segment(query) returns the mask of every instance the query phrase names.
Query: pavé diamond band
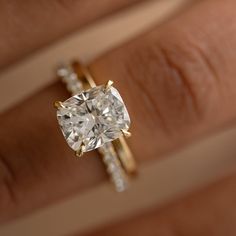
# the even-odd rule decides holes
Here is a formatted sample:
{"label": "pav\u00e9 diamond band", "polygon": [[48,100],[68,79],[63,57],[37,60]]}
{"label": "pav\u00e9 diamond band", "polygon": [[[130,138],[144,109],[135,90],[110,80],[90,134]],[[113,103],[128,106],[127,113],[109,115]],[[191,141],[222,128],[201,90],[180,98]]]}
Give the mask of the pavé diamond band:
{"label": "pav\u00e9 diamond band", "polygon": [[131,135],[128,130],[130,125],[130,117],[122,99],[118,91],[112,86],[113,82],[109,80],[105,85],[96,86],[95,83],[86,67],[77,62],[74,62],[69,65],[61,66],[57,71],[57,75],[66,85],[67,89],[73,96],[63,102],[57,101],[54,104],[57,109],[57,119],[62,132],[68,144],[75,152],[78,157],[82,156],[85,152],[97,149],[101,155],[108,173],[118,192],[124,191],[128,186],[128,181],[129,175],[136,172],[136,165],[131,152],[126,142],[125,138]]}

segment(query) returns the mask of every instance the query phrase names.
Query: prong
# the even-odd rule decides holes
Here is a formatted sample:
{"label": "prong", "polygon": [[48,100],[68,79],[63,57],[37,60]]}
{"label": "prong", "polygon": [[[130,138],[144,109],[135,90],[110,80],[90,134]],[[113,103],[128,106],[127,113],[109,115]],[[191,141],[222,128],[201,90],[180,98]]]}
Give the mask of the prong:
{"label": "prong", "polygon": [[105,91],[109,90],[111,86],[112,86],[114,82],[112,80],[108,80],[106,84],[105,85]]}
{"label": "prong", "polygon": [[62,102],[60,101],[55,101],[54,103],[54,107],[58,109],[61,108],[63,108]]}
{"label": "prong", "polygon": [[83,154],[85,150],[85,145],[83,142],[80,147],[75,153],[75,154],[77,157],[81,157]]}
{"label": "prong", "polygon": [[122,133],[126,138],[131,137],[131,133],[129,131],[122,129],[121,131]]}
{"label": "prong", "polygon": [[87,99],[85,95],[84,94],[83,92],[81,95],[81,96],[84,102],[85,101],[87,100]]}

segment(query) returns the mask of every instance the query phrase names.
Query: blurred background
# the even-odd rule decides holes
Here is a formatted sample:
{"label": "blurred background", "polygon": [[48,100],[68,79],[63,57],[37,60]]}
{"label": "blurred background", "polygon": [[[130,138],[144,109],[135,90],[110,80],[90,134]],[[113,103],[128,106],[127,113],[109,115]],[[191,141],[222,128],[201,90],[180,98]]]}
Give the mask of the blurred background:
{"label": "blurred background", "polygon": [[[213,194],[209,189],[220,180],[229,176],[235,171],[236,159],[235,160],[236,148],[234,142],[236,135],[236,129],[231,128],[194,144],[182,151],[169,155],[165,158],[139,164],[139,175],[132,182],[130,190],[121,194],[114,193],[109,183],[103,183],[83,191],[23,217],[0,226],[0,235],[12,236],[14,235],[23,236],[27,235],[40,236],[83,235],[174,235],[168,232],[167,219],[171,221],[177,218],[181,218],[178,224],[184,224],[190,233],[196,229],[187,218],[182,218],[182,213],[192,209],[195,215],[201,214],[196,210],[195,201],[200,201],[204,206],[204,199]],[[156,24],[160,24],[180,12],[195,0],[157,0],[155,1],[135,1],[127,6],[120,7],[115,13],[102,16],[92,23],[88,23],[83,27],[61,38],[54,43],[41,49],[1,71],[0,76],[0,112],[2,113],[49,85],[55,82],[54,69],[60,61],[68,61],[74,58],[78,58],[83,62],[88,63],[102,54],[141,34]],[[207,214],[200,217],[199,227],[203,226],[208,221]],[[196,197],[202,190],[205,195],[200,199]],[[209,225],[219,221],[209,220]],[[181,202],[185,202],[185,206],[181,208]],[[236,187],[230,181],[230,187]],[[173,215],[171,209],[175,209]],[[180,231],[176,235],[182,235]],[[195,235],[193,232],[187,235]],[[10,97],[8,91],[12,92]],[[192,216],[194,221],[196,216]]]}

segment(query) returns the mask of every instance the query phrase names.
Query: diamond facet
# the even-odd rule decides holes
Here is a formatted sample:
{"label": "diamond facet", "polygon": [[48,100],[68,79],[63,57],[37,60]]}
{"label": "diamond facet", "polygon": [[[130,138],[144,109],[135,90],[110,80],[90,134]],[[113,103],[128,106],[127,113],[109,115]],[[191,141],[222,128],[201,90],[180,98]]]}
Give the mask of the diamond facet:
{"label": "diamond facet", "polygon": [[57,111],[57,118],[63,134],[69,146],[76,151],[79,150],[81,145],[85,145],[85,151],[89,151],[97,148],[108,142],[118,138],[122,134],[122,130],[128,130],[130,123],[130,119],[127,110],[119,93],[112,85],[108,90],[103,86],[97,86],[74,96],[63,102],[61,107]]}

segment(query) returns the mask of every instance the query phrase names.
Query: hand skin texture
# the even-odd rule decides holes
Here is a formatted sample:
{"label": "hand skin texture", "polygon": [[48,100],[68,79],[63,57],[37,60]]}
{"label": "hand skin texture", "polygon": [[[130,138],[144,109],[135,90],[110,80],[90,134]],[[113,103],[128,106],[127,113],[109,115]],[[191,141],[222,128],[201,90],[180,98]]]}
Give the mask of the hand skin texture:
{"label": "hand skin texture", "polygon": [[[235,12],[236,4],[235,0],[206,0],[195,4],[180,15],[157,27],[128,43],[108,53],[90,65],[90,69],[99,85],[112,78],[124,98],[132,118],[132,128],[135,132],[130,142],[131,147],[140,164],[154,158],[159,158],[193,141],[234,123],[236,112],[235,100],[236,96],[236,69],[235,65],[236,57],[236,17]],[[0,217],[2,221],[18,217],[37,208],[94,185],[105,179],[105,174],[95,152],[88,154],[92,157],[80,160],[80,165],[76,165],[76,160],[70,158],[71,153],[58,131],[55,119],[55,113],[51,108],[51,101],[68,97],[63,87],[58,83],[43,90],[18,106],[1,115],[0,134],[0,167],[4,170],[0,174]],[[200,215],[206,211],[209,204],[194,200]],[[223,217],[228,211],[221,211],[220,205],[216,205],[213,211],[208,213],[210,218],[217,213]],[[4,53],[1,57],[1,65],[7,65],[25,53],[20,53],[4,61]],[[210,203],[212,198],[223,190],[216,184],[213,190],[215,194],[211,194],[206,200]],[[170,217],[166,217],[166,224],[173,227],[177,221]],[[219,196],[226,200],[234,189],[227,187],[227,194]],[[225,204],[226,209],[236,212],[235,204]],[[191,212],[183,210],[181,217],[186,218]],[[165,235],[178,236],[177,230]],[[231,214],[232,230],[236,230],[233,226],[234,214]],[[26,126],[26,124],[34,120],[34,126]],[[207,192],[198,193],[199,200]],[[176,225],[180,228],[185,227],[184,222]],[[38,114],[37,109],[42,109],[44,113]],[[208,235],[214,235],[209,227]],[[39,46],[32,46],[32,50],[42,45],[35,43]],[[190,223],[198,225],[197,220]],[[154,214],[157,221],[161,218]],[[220,235],[229,235],[226,231]],[[216,224],[219,229],[222,225]],[[15,123],[16,113],[18,118]]]}

